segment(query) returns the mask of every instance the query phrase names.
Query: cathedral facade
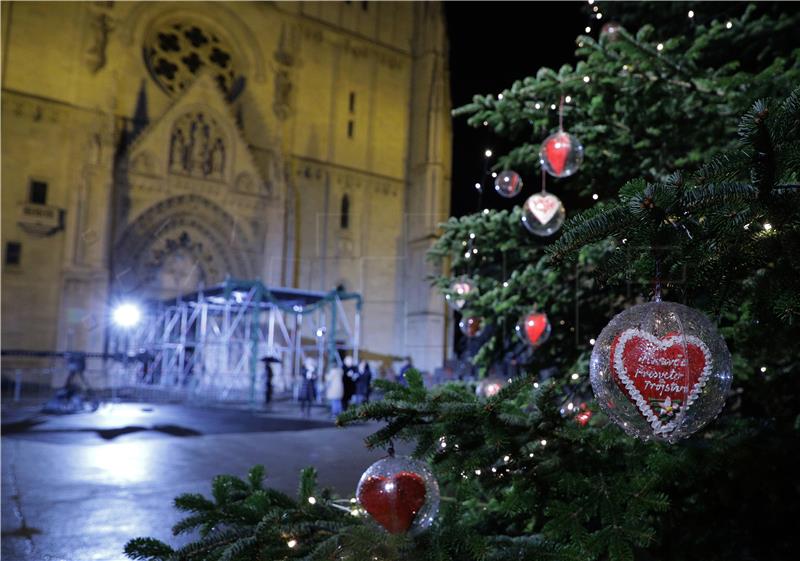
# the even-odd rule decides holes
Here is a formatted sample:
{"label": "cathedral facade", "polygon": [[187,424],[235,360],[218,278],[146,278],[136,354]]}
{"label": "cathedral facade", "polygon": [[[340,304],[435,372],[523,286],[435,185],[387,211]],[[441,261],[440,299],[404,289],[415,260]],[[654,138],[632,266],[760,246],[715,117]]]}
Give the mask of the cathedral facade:
{"label": "cathedral facade", "polygon": [[442,299],[428,286],[425,253],[449,210],[451,139],[446,32],[439,2],[244,2],[238,3],[145,2],[3,2],[2,7],[3,64],[2,77],[2,345],[6,349],[103,351],[111,306],[129,298],[167,299],[234,278],[262,281],[266,285],[320,291],[338,288],[363,295],[361,347],[373,353],[395,357],[411,355],[424,370],[440,366],[445,357],[447,321]]}

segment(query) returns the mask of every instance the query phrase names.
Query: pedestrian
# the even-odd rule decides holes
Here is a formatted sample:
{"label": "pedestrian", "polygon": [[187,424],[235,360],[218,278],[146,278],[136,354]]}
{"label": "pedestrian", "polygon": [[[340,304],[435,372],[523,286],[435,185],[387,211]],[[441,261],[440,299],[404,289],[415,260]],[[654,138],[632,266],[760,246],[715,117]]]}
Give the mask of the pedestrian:
{"label": "pedestrian", "polygon": [[270,405],[273,394],[273,380],[274,374],[272,364],[281,362],[277,358],[270,356],[266,356],[261,359],[265,365],[265,405]]}
{"label": "pedestrian", "polygon": [[302,413],[306,416],[310,416],[312,406],[316,397],[316,390],[315,385],[317,377],[316,370],[316,362],[313,358],[309,357],[305,359],[301,374],[300,389],[298,397]]}
{"label": "pedestrian", "polygon": [[401,369],[396,381],[404,386],[408,386],[408,382],[406,378],[406,373],[412,369],[413,365],[412,359],[409,355],[406,360],[402,368]]}
{"label": "pedestrian", "polygon": [[358,373],[351,356],[348,355],[344,357],[343,385],[344,389],[343,402],[343,409],[346,410],[350,403],[351,399],[354,398]]}
{"label": "pedestrian", "polygon": [[362,404],[368,402],[371,388],[371,380],[372,376],[369,364],[366,360],[362,360],[359,365],[358,370],[358,376],[355,382],[356,388],[356,404]]}
{"label": "pedestrian", "polygon": [[343,369],[336,364],[328,373],[326,383],[326,397],[330,404],[331,410],[331,414],[334,419],[342,412],[342,401],[344,394],[343,373]]}

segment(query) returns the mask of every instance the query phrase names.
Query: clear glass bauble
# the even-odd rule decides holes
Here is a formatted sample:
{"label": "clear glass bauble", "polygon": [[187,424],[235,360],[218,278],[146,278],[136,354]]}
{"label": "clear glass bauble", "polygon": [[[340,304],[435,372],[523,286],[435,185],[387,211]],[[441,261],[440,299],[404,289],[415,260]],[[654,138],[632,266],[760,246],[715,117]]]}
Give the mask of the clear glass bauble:
{"label": "clear glass bauble", "polygon": [[522,189],[523,183],[521,176],[517,173],[510,170],[499,173],[495,179],[494,186],[497,193],[504,198],[512,198],[518,195]]}
{"label": "clear glass bauble", "polygon": [[410,458],[389,456],[374,463],[362,474],[357,487],[356,496],[359,503],[377,524],[386,531],[393,534],[409,533],[416,534],[430,527],[438,513],[440,498],[439,486],[437,481],[427,464]]}
{"label": "clear glass bauble", "polygon": [[521,340],[535,349],[545,342],[549,338],[551,331],[551,325],[546,314],[541,312],[533,311],[523,316],[514,329]]}
{"label": "clear glass bauble", "polygon": [[465,277],[454,279],[451,284],[448,293],[445,295],[445,299],[452,308],[458,311],[464,308],[469,297],[477,294],[477,287],[472,281]]}
{"label": "clear glass bauble", "polygon": [[482,318],[478,317],[462,317],[459,323],[459,327],[464,335],[471,338],[478,337],[483,333],[484,325]]}
{"label": "clear glass bauble", "polygon": [[618,22],[613,21],[609,21],[603,25],[600,32],[600,36],[607,41],[617,41],[620,37],[619,31],[622,29],[622,25]]}
{"label": "clear glass bauble", "polygon": [[546,172],[553,176],[561,178],[570,176],[577,172],[584,159],[584,149],[581,143],[572,135],[564,131],[559,131],[547,137],[541,146],[539,156],[540,162]]}
{"label": "clear glass bauble", "polygon": [[723,407],[732,379],[730,354],[724,341],[711,321],[699,311],[680,304],[668,302],[651,302],[632,307],[615,316],[597,337],[590,360],[590,380],[597,401],[606,414],[627,433],[641,439],[674,442],[691,435],[717,416]]}
{"label": "clear glass bauble", "polygon": [[506,386],[510,379],[493,375],[481,380],[476,387],[476,395],[481,397],[488,398],[495,396]]}
{"label": "clear glass bauble", "polygon": [[533,234],[544,237],[552,235],[560,229],[565,219],[566,213],[562,203],[559,198],[550,193],[545,192],[543,193],[537,193],[529,197],[523,205],[522,220],[524,226]]}

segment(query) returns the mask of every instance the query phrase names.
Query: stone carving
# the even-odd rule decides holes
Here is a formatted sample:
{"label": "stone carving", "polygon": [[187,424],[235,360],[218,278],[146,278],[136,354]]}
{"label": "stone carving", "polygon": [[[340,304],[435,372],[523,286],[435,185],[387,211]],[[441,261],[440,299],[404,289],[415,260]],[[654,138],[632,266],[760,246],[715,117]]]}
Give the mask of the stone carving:
{"label": "stone carving", "polygon": [[201,111],[195,111],[186,114],[176,120],[170,137],[169,156],[169,169],[171,173],[218,180],[224,179],[226,167],[226,145],[222,129],[215,120]]}
{"label": "stone carving", "polygon": [[110,15],[110,11],[114,2],[94,2],[89,8],[89,33],[88,44],[84,57],[87,67],[92,73],[96,73],[106,65],[106,52],[109,35],[112,29],[112,19]]}

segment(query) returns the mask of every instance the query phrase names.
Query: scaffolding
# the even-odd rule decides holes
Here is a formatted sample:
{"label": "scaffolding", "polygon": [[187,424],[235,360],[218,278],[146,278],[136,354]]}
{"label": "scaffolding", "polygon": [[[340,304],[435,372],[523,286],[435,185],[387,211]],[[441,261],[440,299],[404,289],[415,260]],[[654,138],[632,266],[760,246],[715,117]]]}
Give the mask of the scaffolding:
{"label": "scaffolding", "polygon": [[320,292],[283,288],[268,288],[260,282],[229,279],[220,285],[164,301],[148,303],[138,324],[128,329],[115,327],[109,338],[109,352],[123,354],[131,359],[113,365],[113,385],[118,391],[133,390],[136,396],[151,399],[157,394],[173,399],[225,401],[249,401],[253,406],[264,400],[266,379],[264,361],[268,361],[274,373],[273,384],[275,392],[297,390],[302,365],[307,357],[315,357],[319,384],[323,383],[326,366],[341,365],[343,355],[350,354],[358,362],[362,300],[359,294],[340,291]]}

